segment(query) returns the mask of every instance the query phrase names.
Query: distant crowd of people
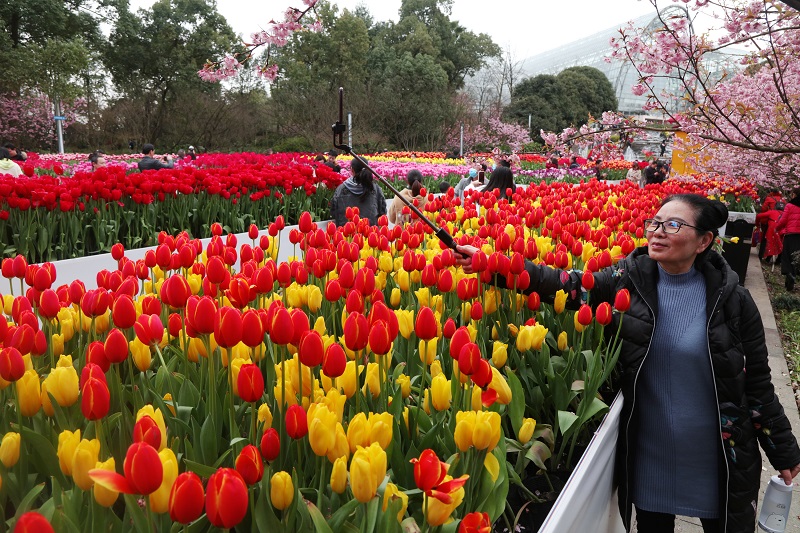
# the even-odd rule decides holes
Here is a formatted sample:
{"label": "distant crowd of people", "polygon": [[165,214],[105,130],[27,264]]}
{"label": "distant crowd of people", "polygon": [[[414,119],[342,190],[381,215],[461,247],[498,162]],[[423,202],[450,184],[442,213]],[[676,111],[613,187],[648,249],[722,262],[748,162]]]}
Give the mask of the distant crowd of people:
{"label": "distant crowd of people", "polygon": [[787,203],[780,191],[772,189],[762,203],[760,211],[756,216],[756,224],[760,233],[759,256],[762,262],[781,263],[781,272],[785,277],[785,288],[790,291],[794,289],[798,273],[793,256],[800,251],[800,187],[796,187],[792,192],[792,198]]}

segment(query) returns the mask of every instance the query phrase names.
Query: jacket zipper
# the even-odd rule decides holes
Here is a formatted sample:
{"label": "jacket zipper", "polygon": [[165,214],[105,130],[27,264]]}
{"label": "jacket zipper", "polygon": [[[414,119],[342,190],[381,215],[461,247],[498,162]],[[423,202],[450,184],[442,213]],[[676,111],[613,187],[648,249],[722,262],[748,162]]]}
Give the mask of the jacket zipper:
{"label": "jacket zipper", "polygon": [[[627,512],[632,504],[630,487],[628,482],[630,469],[629,459],[630,451],[629,437],[630,433],[630,424],[634,415],[636,394],[636,388],[641,369],[646,359],[649,354],[653,338],[652,334],[648,344],[647,350],[637,371],[634,379],[632,404],[630,414],[626,423],[625,435],[626,449],[625,465],[626,471],[625,481],[626,489],[626,504],[625,508]],[[642,295],[642,291],[638,287],[632,277],[629,277],[634,287],[650,311],[653,317],[653,331],[655,331],[656,314],[653,309],[647,301]],[[632,525],[632,520],[629,518],[628,531]]]}
{"label": "jacket zipper", "polygon": [[[721,422],[721,414],[719,410],[719,399],[710,346],[709,334],[711,321],[716,310],[722,295],[721,289],[707,322],[707,344],[709,361],[711,366],[712,377],[712,381],[714,385],[715,397],[718,413],[718,418]],[[726,472],[725,495],[725,504],[722,513],[724,514],[722,531],[727,531],[727,513],[729,489],[730,475],[727,457],[725,455],[725,448],[721,430],[719,433],[719,439],[723,456],[723,460]]]}

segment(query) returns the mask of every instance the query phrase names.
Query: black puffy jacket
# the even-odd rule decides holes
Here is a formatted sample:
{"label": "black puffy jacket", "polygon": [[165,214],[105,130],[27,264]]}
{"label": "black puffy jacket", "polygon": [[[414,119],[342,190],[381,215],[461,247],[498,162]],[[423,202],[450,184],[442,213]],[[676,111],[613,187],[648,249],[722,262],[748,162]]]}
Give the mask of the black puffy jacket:
{"label": "black puffy jacket", "polygon": [[[698,265],[706,281],[708,343],[720,416],[720,533],[752,533],[755,529],[756,508],[761,472],[760,443],[773,467],[779,470],[791,468],[800,463],[800,450],[772,385],[762,321],[757,308],[748,291],[738,285],[738,277],[718,254],[710,252],[707,260]],[[613,302],[617,291],[626,288],[631,292],[631,306],[622,321],[621,337],[623,341],[619,364],[624,402],[617,448],[616,475],[619,488],[619,506],[626,528],[630,529],[632,506],[629,487],[634,474],[631,440],[639,434],[633,414],[636,407],[636,378],[649,350],[658,308],[657,296],[658,264],[648,256],[646,247],[641,247],[615,265],[595,274],[595,285],[591,293],[592,306],[604,301]],[[559,288],[571,295],[570,308],[580,305],[580,276],[529,264],[527,268],[532,280],[529,290],[539,292],[544,301],[550,301]],[[614,322],[607,330],[616,333],[621,315],[615,312]]]}

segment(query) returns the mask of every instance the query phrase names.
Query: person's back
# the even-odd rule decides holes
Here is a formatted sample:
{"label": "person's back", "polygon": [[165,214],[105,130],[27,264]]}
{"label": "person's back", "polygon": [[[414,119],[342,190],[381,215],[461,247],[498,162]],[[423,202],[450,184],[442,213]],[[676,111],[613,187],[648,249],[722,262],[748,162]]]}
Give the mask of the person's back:
{"label": "person's back", "polygon": [[368,219],[371,225],[377,225],[378,218],[387,213],[386,202],[383,192],[379,186],[373,182],[372,174],[358,159],[352,159],[351,168],[354,177],[349,178],[336,189],[330,203],[331,217],[338,226],[343,226],[347,221],[346,211],[348,207],[357,207],[359,211],[359,217]]}
{"label": "person's back", "polygon": [[18,177],[23,174],[22,170],[18,164],[10,159],[8,149],[0,147],[0,175],[9,175],[13,177]]}
{"label": "person's back", "polygon": [[138,164],[139,171],[152,170],[169,169],[173,168],[173,162],[170,156],[166,156],[163,161],[154,158],[154,145],[148,143],[143,146],[143,157]]}
{"label": "person's back", "polygon": [[[400,225],[410,222],[412,219],[412,214],[403,212],[406,205],[397,195],[393,200],[388,213],[389,222]],[[405,199],[412,203],[416,202],[416,206],[422,211],[427,202],[427,197],[421,194],[423,189],[421,181],[414,181],[409,188],[403,189],[400,193]]]}

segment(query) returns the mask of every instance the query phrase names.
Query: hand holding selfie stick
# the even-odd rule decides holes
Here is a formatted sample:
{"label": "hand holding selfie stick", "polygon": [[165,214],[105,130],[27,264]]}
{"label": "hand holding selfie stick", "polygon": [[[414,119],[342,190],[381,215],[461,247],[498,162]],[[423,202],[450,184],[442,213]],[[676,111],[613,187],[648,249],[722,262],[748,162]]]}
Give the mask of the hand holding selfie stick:
{"label": "hand holding selfie stick", "polygon": [[339,114],[337,122],[332,125],[334,147],[350,155],[355,159],[361,162],[372,174],[376,178],[387,187],[426,224],[431,228],[436,236],[440,241],[460,255],[453,237],[449,234],[445,228],[438,227],[434,222],[424,215],[422,211],[403,195],[391,184],[374,170],[369,165],[363,158],[354,152],[350,146],[344,144],[343,136],[346,130],[346,126],[343,122],[343,97],[344,89],[339,87]]}

